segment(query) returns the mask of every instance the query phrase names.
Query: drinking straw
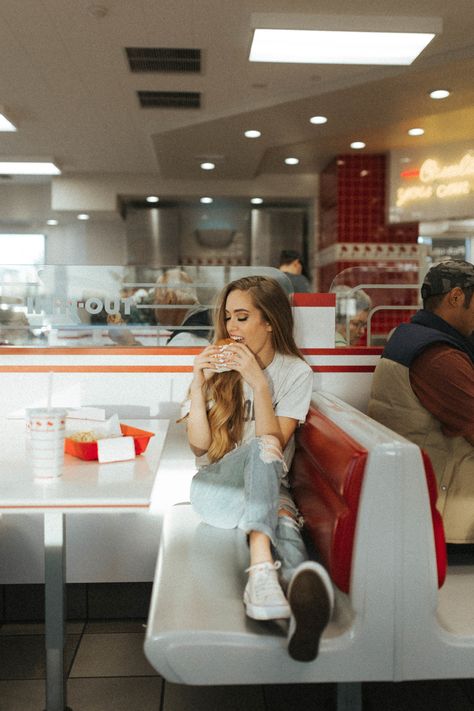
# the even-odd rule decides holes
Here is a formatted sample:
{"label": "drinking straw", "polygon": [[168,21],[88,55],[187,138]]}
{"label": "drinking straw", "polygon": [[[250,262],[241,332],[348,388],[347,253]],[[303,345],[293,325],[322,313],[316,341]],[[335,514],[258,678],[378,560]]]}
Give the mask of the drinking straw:
{"label": "drinking straw", "polygon": [[51,409],[52,396],[53,378],[53,371],[49,371],[48,376],[48,381],[47,402],[47,410],[50,411]]}

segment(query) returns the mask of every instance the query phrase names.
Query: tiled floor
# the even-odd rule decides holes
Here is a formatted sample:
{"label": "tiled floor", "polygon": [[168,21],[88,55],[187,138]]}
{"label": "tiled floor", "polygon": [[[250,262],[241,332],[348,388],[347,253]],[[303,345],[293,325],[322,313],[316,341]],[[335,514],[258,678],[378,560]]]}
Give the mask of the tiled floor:
{"label": "tiled floor", "polygon": [[[280,685],[225,687],[194,687],[171,684],[164,681],[147,662],[142,651],[144,635],[143,622],[121,620],[117,621],[68,623],[66,657],[68,676],[68,705],[75,711],[240,711],[243,707],[247,711],[330,711],[334,710],[335,684]],[[4,624],[0,629],[0,711],[41,711],[44,707],[44,648],[43,625],[31,624]],[[364,711],[474,711],[474,680],[397,683],[367,683],[363,685]]]}

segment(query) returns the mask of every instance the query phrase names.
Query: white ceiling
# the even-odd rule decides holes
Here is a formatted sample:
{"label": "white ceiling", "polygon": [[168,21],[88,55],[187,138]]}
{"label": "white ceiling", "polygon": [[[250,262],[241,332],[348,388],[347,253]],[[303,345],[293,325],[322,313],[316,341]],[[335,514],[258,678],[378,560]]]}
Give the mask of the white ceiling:
{"label": "white ceiling", "polygon": [[[336,154],[349,152],[350,140],[365,140],[369,152],[474,139],[474,0],[352,0],[165,0],[0,0],[0,102],[19,126],[18,133],[0,133],[0,157],[56,158],[65,175],[147,174],[175,182],[208,179],[199,168],[200,159],[215,157],[217,165],[211,179],[261,180],[280,174],[288,176],[318,172]],[[410,67],[376,67],[249,63],[248,52],[251,36],[250,14],[267,12],[369,15],[385,16],[389,30],[391,15],[442,17],[443,31]],[[200,74],[133,74],[129,68],[124,47],[170,47],[202,49],[203,67]],[[137,90],[201,91],[201,109],[144,109],[139,106]],[[453,94],[444,101],[432,101],[427,93],[434,88],[449,88]],[[422,125],[426,134],[418,139],[407,136],[407,128]],[[313,127],[308,119],[315,114],[327,115],[328,124]],[[244,129],[261,129],[262,137],[253,141],[242,137]],[[299,166],[288,168],[282,161],[288,154],[301,158]]]}

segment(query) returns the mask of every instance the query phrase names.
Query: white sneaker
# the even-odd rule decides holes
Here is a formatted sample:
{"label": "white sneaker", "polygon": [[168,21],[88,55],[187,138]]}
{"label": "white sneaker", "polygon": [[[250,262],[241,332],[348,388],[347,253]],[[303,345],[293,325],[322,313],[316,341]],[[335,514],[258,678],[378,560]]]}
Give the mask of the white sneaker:
{"label": "white sneaker", "polygon": [[248,581],[244,591],[244,601],[247,616],[257,620],[266,620],[286,618],[290,618],[290,608],[278,580],[277,571],[282,564],[278,561],[274,563],[270,562],[265,562],[253,565],[246,570],[249,574]]}
{"label": "white sneaker", "polygon": [[288,652],[293,659],[300,661],[311,661],[317,657],[319,649],[320,638],[331,617],[334,605],[334,592],[329,575],[323,566],[312,561],[306,561],[299,566],[293,575],[288,588],[288,599],[291,610],[291,614],[288,638]]}

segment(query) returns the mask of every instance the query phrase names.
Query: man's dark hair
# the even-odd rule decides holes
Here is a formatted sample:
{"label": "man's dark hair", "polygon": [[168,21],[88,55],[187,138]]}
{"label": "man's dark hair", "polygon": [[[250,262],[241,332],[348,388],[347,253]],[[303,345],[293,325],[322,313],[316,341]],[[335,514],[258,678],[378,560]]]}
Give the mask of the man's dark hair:
{"label": "man's dark hair", "polygon": [[302,262],[301,254],[296,250],[282,250],[280,254],[280,266],[292,263],[296,260]]}
{"label": "man's dark hair", "polygon": [[[435,295],[427,298],[423,300],[423,308],[428,311],[435,312],[440,306],[443,300],[448,292],[444,293]],[[470,287],[462,288],[460,287],[465,297],[463,305],[465,309],[469,309],[474,292],[474,287]]]}

